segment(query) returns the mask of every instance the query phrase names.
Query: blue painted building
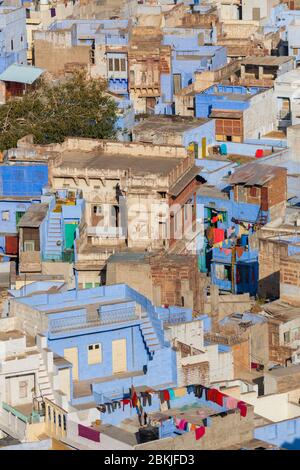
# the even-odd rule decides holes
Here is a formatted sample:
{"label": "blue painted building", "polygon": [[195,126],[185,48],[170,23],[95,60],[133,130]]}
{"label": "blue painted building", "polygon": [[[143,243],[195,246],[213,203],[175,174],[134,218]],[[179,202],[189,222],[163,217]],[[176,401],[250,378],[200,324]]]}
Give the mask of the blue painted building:
{"label": "blue painted building", "polygon": [[291,450],[300,450],[300,418],[295,418],[282,421],[275,423],[269,424],[265,426],[255,428],[254,433],[254,437],[257,439],[264,440],[264,441],[278,446],[284,449]]}
{"label": "blue painted building", "polygon": [[36,203],[40,202],[43,188],[48,182],[48,166],[40,164],[26,165],[14,164],[16,165],[4,164],[0,166],[0,252],[12,255],[16,255],[18,251],[17,249],[18,223],[32,203]]}
{"label": "blue painted building", "polygon": [[33,309],[34,314],[44,317],[45,323],[40,332],[47,336],[48,346],[53,352],[65,358],[64,367],[70,367],[70,397],[73,404],[86,403],[94,400],[98,403],[106,402],[106,397],[122,397],[131,385],[155,387],[167,385],[177,386],[177,371],[176,354],[164,335],[164,322],[188,322],[192,320],[192,310],[175,306],[168,309],[157,308],[145,297],[126,285],[122,284],[83,290],[76,290],[53,294],[38,294],[19,298],[18,301]]}
{"label": "blue painted building", "polygon": [[230,86],[226,85],[214,85],[200,93],[196,94],[195,99],[195,116],[205,118],[210,117],[214,109],[223,110],[228,110],[243,111],[249,108],[251,99],[255,95],[265,90],[264,88],[258,87]]}
{"label": "blue painted building", "polygon": [[128,20],[109,19],[104,20],[88,19],[86,20],[66,20],[54,22],[50,27],[50,31],[58,31],[67,29],[71,29],[71,40],[73,46],[88,45],[91,47],[91,72],[92,76],[101,76],[108,80],[108,90],[113,93],[129,98],[128,85],[128,61],[127,48],[129,40],[129,36],[127,28],[128,24]]}
{"label": "blue painted building", "polygon": [[[265,165],[261,166],[255,163],[251,163],[236,169],[234,173],[224,178],[225,186],[221,189],[205,184],[197,191],[197,219],[203,222],[203,234],[197,239],[197,249],[199,253],[199,267],[201,271],[210,273],[213,284],[217,285],[221,290],[239,294],[248,292],[252,295],[256,295],[258,284],[258,251],[252,244],[253,236],[260,227],[274,218],[278,217],[285,211],[286,193],[286,171],[278,172],[276,168]],[[278,197],[277,204],[273,201],[276,193]]]}
{"label": "blue painted building", "polygon": [[[155,114],[174,114],[174,95],[194,81],[194,73],[210,70],[215,70],[227,64],[227,52],[226,48],[222,46],[204,45],[206,40],[212,45],[212,30],[209,35],[210,39],[207,38],[207,31],[199,29],[164,28],[164,35],[162,45],[171,47],[171,74],[161,73],[160,80],[161,96],[156,105],[155,110]],[[203,41],[199,41],[199,36],[203,37]]]}
{"label": "blue painted building", "polygon": [[73,262],[75,241],[78,235],[78,227],[85,207],[85,203],[80,194],[75,191],[61,190],[57,190],[55,194],[47,192],[46,187],[39,206],[35,204],[29,207],[17,226],[20,230],[20,248],[21,252],[31,251],[40,253],[40,257],[41,261],[56,261]]}
{"label": "blue painted building", "polygon": [[15,63],[26,65],[27,61],[27,50],[26,27],[26,20],[25,9],[21,7],[1,6],[0,7],[0,74],[9,66]]}

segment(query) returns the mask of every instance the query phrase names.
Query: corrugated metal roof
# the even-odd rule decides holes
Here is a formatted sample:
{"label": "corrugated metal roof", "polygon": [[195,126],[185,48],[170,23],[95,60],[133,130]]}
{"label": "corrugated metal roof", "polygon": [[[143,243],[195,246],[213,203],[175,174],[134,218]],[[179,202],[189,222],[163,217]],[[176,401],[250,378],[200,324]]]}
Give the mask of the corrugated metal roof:
{"label": "corrugated metal roof", "polygon": [[261,186],[265,184],[269,181],[278,176],[284,171],[286,172],[286,168],[277,167],[269,165],[261,164],[257,164],[257,162],[253,162],[245,165],[235,170],[234,174],[228,180],[230,184],[234,184],[243,183],[247,185],[257,185]]}
{"label": "corrugated metal roof", "polygon": [[193,166],[195,167],[190,168],[188,172],[177,182],[170,189],[170,194],[173,196],[177,197],[193,179],[198,175],[201,170],[201,167],[197,167]]}
{"label": "corrugated metal roof", "polygon": [[35,82],[41,75],[44,71],[43,69],[31,66],[15,64],[13,64],[6,69],[0,76],[0,81],[6,81],[27,84],[31,84]]}
{"label": "corrugated metal roof", "polygon": [[40,226],[47,214],[48,208],[48,204],[32,204],[20,220],[18,226],[23,228],[28,227],[37,228]]}
{"label": "corrugated metal roof", "polygon": [[242,111],[230,110],[222,110],[214,109],[211,111],[210,118],[224,118],[239,119],[243,117],[243,113]]}

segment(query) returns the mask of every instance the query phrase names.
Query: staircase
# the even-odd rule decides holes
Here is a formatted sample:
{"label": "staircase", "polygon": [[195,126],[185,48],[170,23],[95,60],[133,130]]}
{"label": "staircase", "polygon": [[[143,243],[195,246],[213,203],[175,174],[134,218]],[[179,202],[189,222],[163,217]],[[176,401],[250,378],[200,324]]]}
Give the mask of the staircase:
{"label": "staircase", "polygon": [[54,398],[52,387],[50,383],[48,373],[47,371],[41,354],[40,355],[40,363],[38,372],[37,377],[37,401],[43,401],[44,397],[52,401],[55,401]]}
{"label": "staircase", "polygon": [[260,207],[258,215],[255,223],[261,226],[266,225],[268,222],[268,215],[264,215],[262,212],[262,207]]}
{"label": "staircase", "polygon": [[51,212],[49,217],[47,237],[44,258],[49,259],[60,260],[62,256],[63,246],[62,218],[60,213]]}
{"label": "staircase", "polygon": [[154,355],[157,350],[161,349],[161,343],[156,333],[151,320],[145,311],[142,314],[142,322],[140,326],[141,333],[148,351],[150,360],[152,360],[152,359]]}

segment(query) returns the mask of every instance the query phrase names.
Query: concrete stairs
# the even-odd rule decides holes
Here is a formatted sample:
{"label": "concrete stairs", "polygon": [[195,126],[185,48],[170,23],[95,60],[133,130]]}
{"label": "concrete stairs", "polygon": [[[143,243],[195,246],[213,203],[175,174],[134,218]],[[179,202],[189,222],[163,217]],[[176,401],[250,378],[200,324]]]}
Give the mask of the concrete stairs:
{"label": "concrete stairs", "polygon": [[154,354],[157,350],[161,349],[161,345],[154,328],[150,318],[149,317],[146,312],[142,312],[142,322],[140,326],[141,333],[143,337],[144,341],[149,353],[150,359],[152,359]]}
{"label": "concrete stairs", "polygon": [[40,363],[38,372],[37,377],[37,392],[38,396],[36,400],[41,401],[45,398],[46,398],[52,401],[55,401],[53,392],[48,373],[47,371],[41,354],[40,355]]}
{"label": "concrete stairs", "polygon": [[63,248],[63,243],[62,220],[61,213],[51,212],[49,217],[47,237],[45,249],[45,257],[48,259],[61,259]]}

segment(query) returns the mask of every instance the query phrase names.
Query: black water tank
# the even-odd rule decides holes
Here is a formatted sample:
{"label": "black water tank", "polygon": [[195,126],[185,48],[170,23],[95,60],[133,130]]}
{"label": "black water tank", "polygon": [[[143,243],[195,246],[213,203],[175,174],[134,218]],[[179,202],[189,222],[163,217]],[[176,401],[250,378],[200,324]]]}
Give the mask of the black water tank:
{"label": "black water tank", "polygon": [[147,427],[139,429],[139,442],[142,443],[148,442],[159,439],[159,428],[157,427],[151,426],[147,426]]}

